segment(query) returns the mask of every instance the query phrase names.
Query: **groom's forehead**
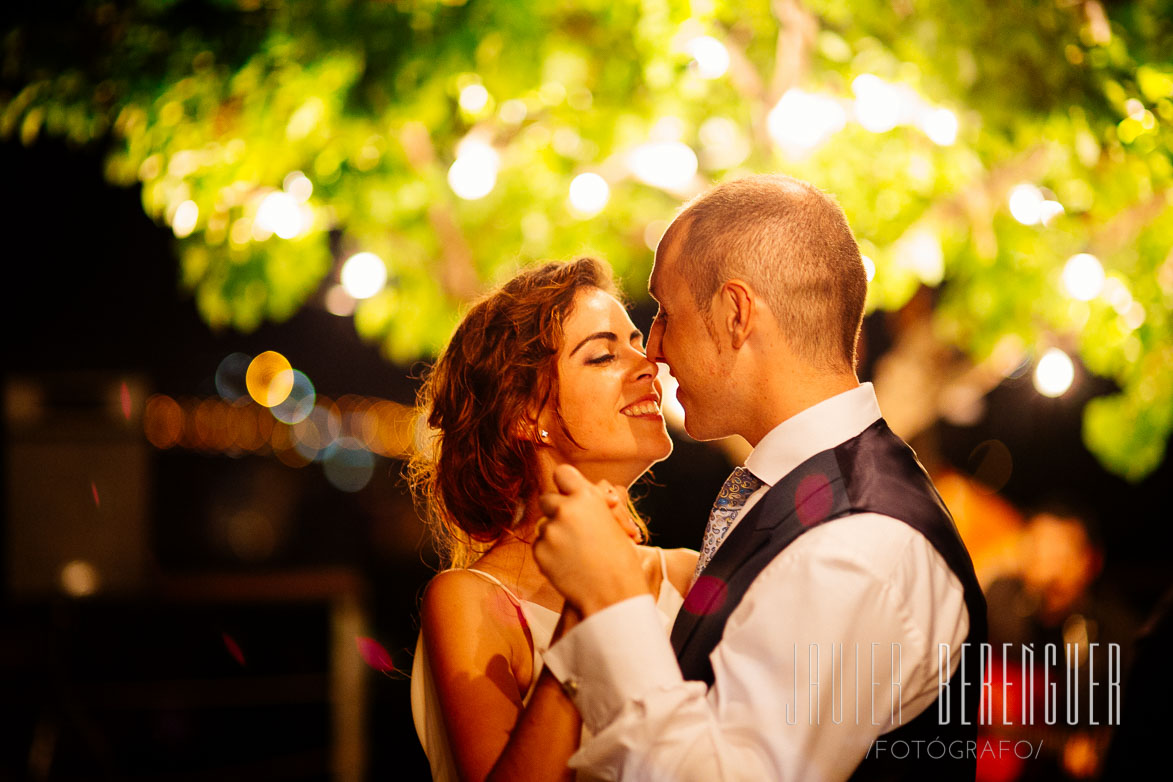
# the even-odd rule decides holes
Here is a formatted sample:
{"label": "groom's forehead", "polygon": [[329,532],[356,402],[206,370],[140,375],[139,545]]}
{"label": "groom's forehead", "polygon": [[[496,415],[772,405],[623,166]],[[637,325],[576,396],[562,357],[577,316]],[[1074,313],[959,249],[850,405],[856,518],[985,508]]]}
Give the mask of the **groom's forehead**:
{"label": "groom's forehead", "polygon": [[679,253],[681,242],[680,232],[673,224],[665,234],[657,247],[648,285],[649,295],[658,300],[663,296],[667,276],[674,274],[675,268],[679,261]]}

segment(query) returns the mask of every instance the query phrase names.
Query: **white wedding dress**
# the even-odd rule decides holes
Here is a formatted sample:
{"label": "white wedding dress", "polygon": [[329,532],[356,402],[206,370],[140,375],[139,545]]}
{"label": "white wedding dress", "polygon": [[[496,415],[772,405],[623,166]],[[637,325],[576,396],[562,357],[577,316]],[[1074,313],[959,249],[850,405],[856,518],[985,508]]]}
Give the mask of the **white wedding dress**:
{"label": "white wedding dress", "polygon": [[[411,705],[416,732],[429,760],[433,782],[460,782],[440,708],[436,687],[421,632],[417,642],[411,675]],[[475,573],[497,585],[519,609],[530,631],[534,646],[533,674],[530,686],[523,699],[523,704],[528,703],[543,667],[542,653],[547,650],[560,614],[533,602],[521,600],[494,576],[469,567],[469,572]],[[669,632],[676,615],[683,603],[683,598],[668,579],[664,551],[658,548],[662,578],[656,604],[664,620],[665,632]]]}

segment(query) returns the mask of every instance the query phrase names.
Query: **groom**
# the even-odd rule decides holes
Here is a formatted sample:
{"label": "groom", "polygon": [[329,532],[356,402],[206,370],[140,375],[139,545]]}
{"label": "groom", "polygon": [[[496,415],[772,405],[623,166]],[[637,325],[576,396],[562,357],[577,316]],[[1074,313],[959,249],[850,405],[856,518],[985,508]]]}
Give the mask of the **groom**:
{"label": "groom", "polygon": [[570,763],[604,778],[627,780],[716,780],[972,779],[981,665],[977,645],[986,638],[985,604],[967,553],[939,496],[914,455],[882,420],[872,388],[855,377],[855,353],[866,293],[866,277],[857,245],[838,204],[807,183],[782,176],[758,176],[722,184],[685,206],[659,243],[648,289],[661,306],[648,337],[648,357],[666,364],[678,382],[687,433],[700,441],[741,434],[754,448],[721,489],[708,520],[695,581],[668,639],[629,540],[612,520],[604,495],[571,467],[556,472],[560,493],[541,498],[548,518],[533,551],[542,570],[584,618],[546,653],[545,662],[574,701],[590,734]]}

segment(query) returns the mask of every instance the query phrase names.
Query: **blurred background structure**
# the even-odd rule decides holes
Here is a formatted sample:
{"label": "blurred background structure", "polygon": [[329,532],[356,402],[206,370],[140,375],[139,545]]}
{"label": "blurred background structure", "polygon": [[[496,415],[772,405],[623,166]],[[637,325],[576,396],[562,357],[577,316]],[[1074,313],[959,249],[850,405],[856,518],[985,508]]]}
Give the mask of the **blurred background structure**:
{"label": "blurred background structure", "polygon": [[[616,268],[643,329],[652,317],[644,286],[656,242],[681,202],[713,182],[748,172],[779,171],[812,181],[839,198],[862,245],[871,278],[860,378],[873,380],[892,427],[915,445],[952,508],[985,585],[1030,581],[1043,559],[1024,519],[1055,498],[1081,518],[1096,519],[1094,592],[1116,608],[1106,620],[1070,602],[1086,641],[1149,615],[1168,586],[1168,445],[1173,418],[1173,5],[1168,0],[1003,2],[663,2],[136,0],[6,4],[0,12],[0,169],[5,173],[6,321],[3,578],[0,631],[0,777],[38,779],[426,779],[407,704],[418,597],[436,562],[399,473],[416,437],[411,412],[416,380],[472,298],[532,260],[599,254]],[[710,501],[745,443],[695,444],[675,426],[676,451],[641,491],[657,544],[696,546]],[[1095,776],[1110,736],[1061,754],[1047,778]],[[1090,568],[1081,548],[1056,546],[1061,574]],[[986,768],[990,780],[1039,770]]]}

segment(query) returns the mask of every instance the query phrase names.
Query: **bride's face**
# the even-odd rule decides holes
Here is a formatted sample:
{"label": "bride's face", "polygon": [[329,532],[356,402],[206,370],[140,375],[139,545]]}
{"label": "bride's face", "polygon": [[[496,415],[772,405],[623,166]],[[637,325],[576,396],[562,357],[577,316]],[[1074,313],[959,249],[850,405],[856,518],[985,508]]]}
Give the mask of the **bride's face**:
{"label": "bride's face", "polygon": [[557,460],[575,465],[591,480],[606,479],[622,487],[630,484],[653,464],[667,457],[673,448],[660,410],[661,390],[656,364],[645,357],[642,335],[618,300],[599,289],[589,288],[577,293],[573,308],[563,324],[563,343],[557,359],[558,408],[566,425],[564,433],[550,404],[539,416]]}

